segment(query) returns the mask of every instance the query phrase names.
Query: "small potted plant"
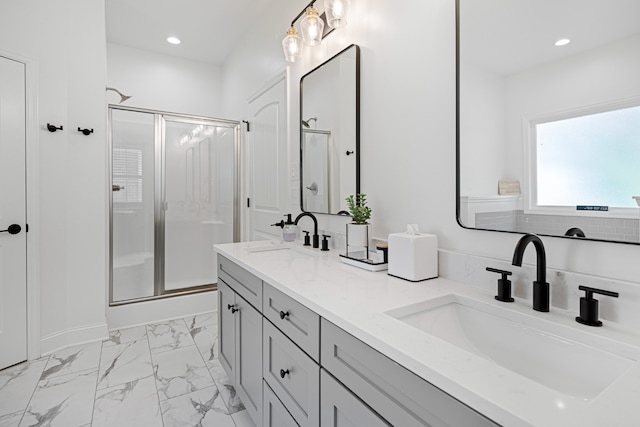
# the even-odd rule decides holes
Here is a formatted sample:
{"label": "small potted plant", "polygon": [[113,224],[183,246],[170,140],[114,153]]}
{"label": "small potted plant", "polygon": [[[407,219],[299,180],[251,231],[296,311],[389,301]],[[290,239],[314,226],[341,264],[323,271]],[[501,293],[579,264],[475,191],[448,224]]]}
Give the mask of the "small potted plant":
{"label": "small potted plant", "polygon": [[368,247],[369,222],[367,222],[371,216],[371,208],[367,206],[366,194],[361,193],[354,195],[350,195],[344,200],[346,200],[349,212],[352,218],[352,222],[347,224],[347,246],[363,246]]}

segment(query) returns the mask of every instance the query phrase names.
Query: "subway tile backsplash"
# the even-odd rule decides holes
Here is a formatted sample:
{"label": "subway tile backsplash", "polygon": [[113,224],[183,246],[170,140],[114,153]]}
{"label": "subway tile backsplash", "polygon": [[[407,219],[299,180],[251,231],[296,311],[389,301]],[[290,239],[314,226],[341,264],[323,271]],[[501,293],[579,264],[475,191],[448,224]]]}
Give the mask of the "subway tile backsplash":
{"label": "subway tile backsplash", "polygon": [[562,215],[530,214],[525,214],[523,210],[477,213],[475,228],[485,228],[499,230],[505,230],[521,232],[529,232],[539,234],[562,235],[571,227],[580,227],[588,238],[634,242],[640,242],[640,219],[631,219],[568,216]]}

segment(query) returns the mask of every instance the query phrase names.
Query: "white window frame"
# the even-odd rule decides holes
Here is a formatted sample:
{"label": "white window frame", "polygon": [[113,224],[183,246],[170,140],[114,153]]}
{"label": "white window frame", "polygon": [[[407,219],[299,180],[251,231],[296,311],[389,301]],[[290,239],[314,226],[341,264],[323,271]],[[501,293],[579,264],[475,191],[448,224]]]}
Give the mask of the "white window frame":
{"label": "white window frame", "polygon": [[543,206],[537,205],[537,160],[536,125],[543,123],[601,113],[615,110],[640,106],[640,97],[631,97],[562,111],[523,118],[522,123],[522,139],[524,146],[523,153],[524,173],[523,197],[525,214],[539,214],[569,216],[638,219],[638,208],[616,208],[609,207],[609,211],[578,211],[575,206]]}
{"label": "white window frame", "polygon": [[[116,201],[115,194],[113,197],[113,203],[114,207],[118,207],[120,209],[124,208],[137,209],[142,208],[144,201],[143,179],[144,175],[142,169],[140,175],[121,174],[117,174],[112,170],[112,181],[118,179],[125,179],[123,180],[131,179],[140,181],[140,189],[139,200],[131,201]],[[139,161],[143,163],[144,150],[143,147],[138,148],[124,147],[114,147],[112,150],[112,164],[116,163],[113,154],[116,150],[139,151]],[[126,184],[123,190],[127,191]]]}

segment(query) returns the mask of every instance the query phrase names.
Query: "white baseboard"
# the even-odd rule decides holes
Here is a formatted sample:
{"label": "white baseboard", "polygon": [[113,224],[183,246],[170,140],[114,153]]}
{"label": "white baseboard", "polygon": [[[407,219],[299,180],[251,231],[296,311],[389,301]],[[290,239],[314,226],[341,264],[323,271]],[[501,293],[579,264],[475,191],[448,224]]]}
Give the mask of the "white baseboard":
{"label": "white baseboard", "polygon": [[190,316],[213,311],[217,311],[217,306],[218,292],[213,291],[172,297],[111,307],[107,307],[107,321],[109,330],[114,330],[132,327],[150,323],[157,323],[178,318],[182,318]]}
{"label": "white baseboard", "polygon": [[69,328],[41,338],[40,345],[41,355],[44,356],[66,347],[104,340],[108,338],[108,333],[107,322],[101,323],[74,328]]}

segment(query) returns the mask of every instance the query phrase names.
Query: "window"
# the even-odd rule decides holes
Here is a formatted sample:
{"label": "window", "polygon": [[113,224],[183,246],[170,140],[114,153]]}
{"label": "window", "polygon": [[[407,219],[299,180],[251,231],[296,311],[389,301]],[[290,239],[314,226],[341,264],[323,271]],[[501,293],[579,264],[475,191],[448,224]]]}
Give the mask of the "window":
{"label": "window", "polygon": [[114,189],[120,187],[120,189],[112,192],[113,196],[113,203],[143,203],[142,168],[142,150],[129,148],[113,148],[113,161],[112,168]]}
{"label": "window", "polygon": [[533,124],[535,167],[535,195],[532,202],[539,207],[575,207],[579,205],[619,208],[638,207],[632,196],[640,196],[640,106],[615,109],[565,118],[540,121]]}

